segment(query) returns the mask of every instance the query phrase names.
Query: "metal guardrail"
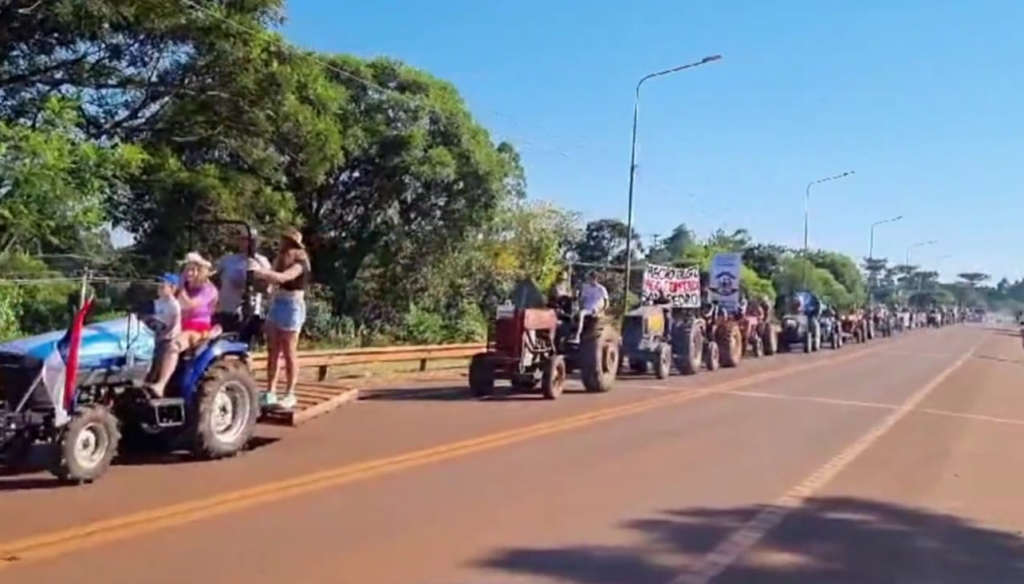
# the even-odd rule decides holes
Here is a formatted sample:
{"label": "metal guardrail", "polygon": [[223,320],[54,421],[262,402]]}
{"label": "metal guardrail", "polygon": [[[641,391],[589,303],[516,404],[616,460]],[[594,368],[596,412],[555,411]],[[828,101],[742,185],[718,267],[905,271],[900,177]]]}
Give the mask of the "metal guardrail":
{"label": "metal guardrail", "polygon": [[[447,359],[467,359],[487,348],[483,343],[460,344],[378,347],[351,349],[303,351],[299,353],[299,366],[305,368],[318,367],[318,377],[321,382],[328,378],[328,370],[332,367],[381,363],[410,362],[419,362],[419,371],[426,371],[428,362]],[[253,370],[264,371],[267,365],[267,354],[252,354],[251,362]]]}

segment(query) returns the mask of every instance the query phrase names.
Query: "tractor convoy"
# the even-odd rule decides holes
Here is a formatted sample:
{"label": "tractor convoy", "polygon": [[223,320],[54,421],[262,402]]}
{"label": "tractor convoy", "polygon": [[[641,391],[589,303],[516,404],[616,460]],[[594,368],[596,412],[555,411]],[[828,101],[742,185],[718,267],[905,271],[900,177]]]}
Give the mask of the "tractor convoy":
{"label": "tractor convoy", "polygon": [[[734,269],[735,277],[719,275],[717,283],[708,282],[695,270],[654,266],[655,278],[645,273],[643,299],[623,315],[619,326],[601,313],[580,309],[576,299],[564,297],[545,306],[538,301],[529,306],[512,303],[499,307],[491,324],[485,351],[473,356],[469,370],[470,393],[479,398],[493,397],[501,393],[537,393],[550,400],[561,396],[571,373],[578,372],[585,393],[608,392],[621,375],[650,375],[664,380],[674,373],[691,376],[699,372],[738,367],[744,358],[758,358],[798,350],[807,353],[840,349],[847,343],[865,343],[877,337],[887,338],[912,328],[941,326],[958,320],[953,313],[937,309],[919,313],[879,306],[840,312],[809,291],[802,290],[778,299],[779,317],[766,298],[748,304],[738,289],[738,269]],[[499,390],[496,380],[509,382]],[[530,297],[541,298],[539,291]]]}
{"label": "tractor convoy", "polygon": [[[577,375],[586,393],[611,391],[620,372],[666,379],[674,372],[684,375],[739,366],[744,358],[759,358],[797,349],[809,354],[825,347],[838,351],[847,342],[864,343],[879,335],[885,338],[915,327],[939,327],[966,319],[963,313],[934,309],[923,313],[877,307],[840,313],[809,291],[798,291],[778,300],[774,308],[765,296],[748,303],[739,288],[741,263],[737,254],[719,254],[706,274],[694,268],[646,266],[640,302],[617,322],[608,316],[608,292],[592,274],[577,296],[567,285],[556,286],[546,300],[530,280],[522,281],[513,301],[498,307],[488,333],[486,349],[471,358],[468,375],[470,392],[479,399],[507,393],[536,393],[551,401],[561,396],[571,375]],[[186,452],[201,459],[227,458],[245,450],[262,413],[249,354],[262,323],[261,303],[250,274],[247,279],[237,330],[215,330],[203,344],[182,354],[166,394],[155,398],[142,389],[156,351],[154,331],[148,328],[154,305],[146,302],[122,319],[83,326],[92,301],[83,301],[70,329],[0,345],[0,467],[19,468],[34,450],[44,449],[49,470],[60,479],[73,483],[89,483],[103,475],[122,450],[137,449]],[[250,259],[255,253],[255,234],[245,223],[219,221],[248,233]]]}

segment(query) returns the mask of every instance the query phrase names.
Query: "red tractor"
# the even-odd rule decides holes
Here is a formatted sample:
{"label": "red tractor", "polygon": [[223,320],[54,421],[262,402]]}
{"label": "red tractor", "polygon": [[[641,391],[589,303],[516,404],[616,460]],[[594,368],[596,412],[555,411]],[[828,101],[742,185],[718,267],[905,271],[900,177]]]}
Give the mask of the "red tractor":
{"label": "red tractor", "polygon": [[563,391],[566,378],[570,371],[577,370],[585,390],[591,393],[610,392],[616,379],[620,363],[619,351],[620,341],[617,332],[599,317],[544,308],[518,308],[511,305],[498,308],[496,319],[488,332],[487,351],[473,355],[469,371],[469,384],[474,397],[487,397],[493,393],[496,380],[509,380],[514,391],[525,393],[538,392],[548,399],[556,399]]}
{"label": "red tractor", "polygon": [[556,399],[563,392],[567,369],[564,356],[557,353],[558,315],[554,309],[500,307],[493,327],[488,336],[487,351],[473,356],[469,370],[469,383],[472,394],[476,397],[487,397],[493,393],[496,379],[509,380],[513,389],[524,394],[539,390],[546,399]]}
{"label": "red tractor", "polygon": [[758,357],[775,355],[777,351],[777,341],[774,329],[770,320],[770,306],[766,307],[751,303],[744,314],[736,315],[743,340],[744,356]]}

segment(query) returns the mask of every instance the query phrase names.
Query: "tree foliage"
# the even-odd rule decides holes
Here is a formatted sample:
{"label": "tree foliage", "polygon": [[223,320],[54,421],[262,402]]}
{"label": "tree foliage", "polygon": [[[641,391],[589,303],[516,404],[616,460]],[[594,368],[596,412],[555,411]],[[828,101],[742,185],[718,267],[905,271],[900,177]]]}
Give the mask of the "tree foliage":
{"label": "tree foliage", "polygon": [[[717,230],[703,238],[683,223],[649,249],[618,219],[599,219],[583,225],[575,213],[528,198],[527,175],[513,143],[498,143],[474,117],[453,84],[396,60],[310,52],[290,45],[275,30],[284,17],[282,0],[8,0],[0,5],[0,254],[8,282],[0,287],[0,336],[34,332],[63,323],[67,298],[86,266],[121,278],[171,269],[181,255],[192,248],[214,257],[227,249],[228,233],[200,225],[213,218],[241,219],[272,235],[285,226],[300,226],[311,253],[316,284],[309,292],[309,334],[335,344],[454,341],[481,338],[495,306],[507,298],[516,282],[527,277],[546,288],[566,266],[599,266],[615,306],[638,287],[644,261],[706,268],[716,252],[741,252],[745,265],[740,282],[747,294],[771,296],[797,284],[795,270],[808,269],[812,288],[847,306],[864,301],[865,285],[852,259],[823,250],[803,259],[781,246],[755,242],[747,230]],[[52,287],[12,283],[14,266],[37,277],[61,276]],[[108,232],[110,225],[127,230],[135,241],[128,250],[113,250]],[[106,292],[105,307],[118,311],[128,292]],[[627,280],[623,270],[628,239],[636,271]],[[52,255],[69,253],[89,255],[88,262]],[[265,253],[272,253],[273,237],[263,239]],[[885,279],[892,271],[882,266],[877,271]]]}

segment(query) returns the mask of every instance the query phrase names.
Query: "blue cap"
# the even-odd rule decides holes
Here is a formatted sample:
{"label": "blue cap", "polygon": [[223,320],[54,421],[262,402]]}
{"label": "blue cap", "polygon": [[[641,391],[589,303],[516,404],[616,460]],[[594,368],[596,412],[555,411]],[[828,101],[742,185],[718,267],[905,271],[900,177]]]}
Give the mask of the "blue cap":
{"label": "blue cap", "polygon": [[179,287],[181,281],[179,275],[171,273],[166,273],[160,277],[159,281],[164,284],[168,284],[175,287]]}

